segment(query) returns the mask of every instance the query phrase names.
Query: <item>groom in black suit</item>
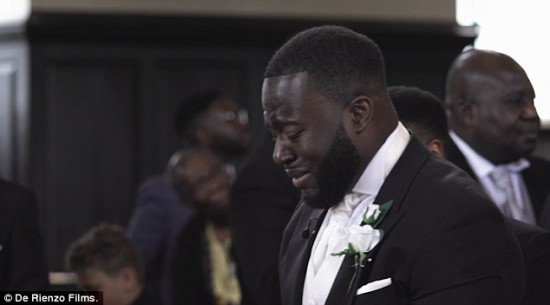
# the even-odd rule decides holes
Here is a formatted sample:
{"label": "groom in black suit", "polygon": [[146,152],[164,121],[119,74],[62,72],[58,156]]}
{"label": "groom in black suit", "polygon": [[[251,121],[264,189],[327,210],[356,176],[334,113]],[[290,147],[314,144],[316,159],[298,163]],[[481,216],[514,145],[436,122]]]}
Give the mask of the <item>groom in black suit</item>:
{"label": "groom in black suit", "polygon": [[518,246],[501,214],[490,202],[476,183],[463,172],[442,159],[434,156],[400,124],[386,89],[383,58],[377,45],[367,37],[342,27],[325,26],[307,30],[290,39],[271,59],[266,70],[262,93],[264,118],[275,139],[274,161],[283,166],[297,188],[301,189],[302,201],[293,214],[282,239],[280,259],[280,281],[283,304],[506,304],[518,304],[522,298],[525,272]]}

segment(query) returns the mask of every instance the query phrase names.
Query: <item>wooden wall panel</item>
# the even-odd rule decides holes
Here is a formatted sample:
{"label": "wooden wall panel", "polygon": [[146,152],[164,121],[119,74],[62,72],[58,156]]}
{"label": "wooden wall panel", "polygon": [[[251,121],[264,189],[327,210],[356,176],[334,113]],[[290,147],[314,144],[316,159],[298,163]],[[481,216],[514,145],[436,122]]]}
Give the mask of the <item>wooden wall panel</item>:
{"label": "wooden wall panel", "polygon": [[97,61],[84,61],[64,58],[52,62],[45,68],[43,81],[46,85],[43,96],[38,96],[34,99],[38,104],[33,116],[41,118],[33,128],[41,133],[42,140],[35,147],[35,159],[33,171],[42,175],[36,176],[37,191],[43,203],[42,212],[44,217],[46,247],[49,261],[56,269],[60,268],[65,249],[75,238],[96,223],[104,221],[119,223],[128,218],[129,212],[133,205],[133,195],[135,186],[137,157],[137,116],[136,91],[138,87],[136,69],[135,65],[128,63]]}

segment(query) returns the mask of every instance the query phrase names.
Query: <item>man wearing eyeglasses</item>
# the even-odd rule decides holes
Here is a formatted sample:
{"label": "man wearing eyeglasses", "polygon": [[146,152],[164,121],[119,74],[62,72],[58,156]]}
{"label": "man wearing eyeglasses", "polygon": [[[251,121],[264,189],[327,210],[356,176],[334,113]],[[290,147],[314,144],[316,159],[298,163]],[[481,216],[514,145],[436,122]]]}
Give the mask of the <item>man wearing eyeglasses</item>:
{"label": "man wearing eyeglasses", "polygon": [[[146,284],[145,288],[148,293],[159,297],[162,305],[171,305],[172,295],[171,291],[175,248],[177,243],[177,236],[184,226],[194,214],[190,209],[181,204],[179,198],[172,185],[169,175],[180,158],[179,154],[175,153],[168,162],[165,175],[151,178],[143,182],[138,189],[137,202],[128,227],[128,232],[131,239],[136,245],[144,259]],[[182,140],[182,147],[194,147],[206,149],[213,152],[224,164],[224,169],[233,181],[236,175],[235,164],[245,155],[250,142],[246,112],[239,109],[231,98],[217,91],[207,91],[192,96],[182,102],[175,117],[175,128]]]}

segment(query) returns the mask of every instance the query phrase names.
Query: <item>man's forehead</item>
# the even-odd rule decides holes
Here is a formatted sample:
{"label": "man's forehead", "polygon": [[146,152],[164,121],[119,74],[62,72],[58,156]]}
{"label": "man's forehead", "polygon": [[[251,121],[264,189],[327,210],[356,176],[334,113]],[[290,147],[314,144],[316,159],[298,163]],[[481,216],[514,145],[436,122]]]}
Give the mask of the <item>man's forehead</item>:
{"label": "man's forehead", "polygon": [[279,101],[279,99],[284,99],[295,95],[299,95],[303,93],[307,87],[308,81],[308,72],[300,72],[293,74],[270,77],[264,79],[262,90],[263,103],[271,103]]}

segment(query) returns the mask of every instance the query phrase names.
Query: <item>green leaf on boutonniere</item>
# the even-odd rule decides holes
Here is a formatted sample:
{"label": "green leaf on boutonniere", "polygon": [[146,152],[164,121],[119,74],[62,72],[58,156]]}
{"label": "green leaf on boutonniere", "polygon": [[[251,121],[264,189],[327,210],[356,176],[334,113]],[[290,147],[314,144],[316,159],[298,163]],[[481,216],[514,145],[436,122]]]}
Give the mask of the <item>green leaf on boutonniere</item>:
{"label": "green leaf on boutonniere", "polygon": [[387,213],[391,208],[393,204],[393,200],[389,200],[388,202],[381,204],[378,208],[380,212],[378,215],[374,214],[369,216],[368,218],[366,214],[365,214],[362,222],[373,227],[374,228],[376,228],[384,218]]}

